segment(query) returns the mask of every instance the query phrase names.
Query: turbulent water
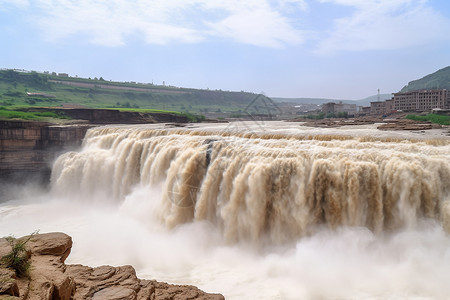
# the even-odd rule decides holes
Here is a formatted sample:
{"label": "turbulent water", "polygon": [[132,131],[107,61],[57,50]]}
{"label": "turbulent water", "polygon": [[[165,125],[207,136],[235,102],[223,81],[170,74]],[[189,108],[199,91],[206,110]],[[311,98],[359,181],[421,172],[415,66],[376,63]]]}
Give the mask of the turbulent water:
{"label": "turbulent water", "polygon": [[450,274],[450,240],[446,232],[450,230],[450,141],[446,139],[405,139],[361,136],[357,137],[338,135],[290,135],[283,133],[243,133],[202,129],[163,129],[140,127],[105,127],[89,130],[81,151],[65,153],[56,160],[52,173],[52,191],[32,200],[30,196],[0,206],[0,234],[27,234],[39,227],[46,231],[65,231],[74,237],[75,247],[70,261],[94,265],[129,263],[134,265],[141,276],[174,282],[195,284],[211,292],[220,292],[230,298],[307,299],[424,299],[442,299],[450,295],[447,279]]}

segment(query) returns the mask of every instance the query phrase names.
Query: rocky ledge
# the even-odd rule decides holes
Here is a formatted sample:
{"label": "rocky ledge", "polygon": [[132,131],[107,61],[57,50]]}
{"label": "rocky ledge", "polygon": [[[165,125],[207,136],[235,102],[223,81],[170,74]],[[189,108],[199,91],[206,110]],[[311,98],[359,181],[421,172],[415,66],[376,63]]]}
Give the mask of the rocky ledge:
{"label": "rocky ledge", "polygon": [[378,129],[383,130],[422,130],[437,129],[442,127],[442,126],[438,124],[434,124],[430,122],[425,121],[418,121],[406,119],[402,119],[398,120],[386,120],[385,123],[377,127]]}
{"label": "rocky ledge", "polygon": [[[17,278],[14,270],[0,266],[0,299],[24,299],[33,300],[37,299],[56,300],[82,299],[105,300],[129,300],[186,299],[209,299],[214,300],[225,299],[221,294],[208,294],[193,286],[169,284],[152,280],[142,280],[136,277],[135,269],[131,266],[123,266],[119,267],[103,266],[94,268],[80,265],[67,265],[63,263],[71,251],[72,243],[71,237],[63,233],[36,234],[26,244],[31,262],[31,267],[29,271],[29,278]],[[11,251],[11,247],[5,239],[0,239],[0,258]]]}
{"label": "rocky ledge", "polygon": [[[26,180],[35,181],[45,185],[50,181],[51,166],[52,162],[59,154],[79,147],[88,129],[94,126],[81,124],[77,125],[57,126],[44,122],[22,121],[8,121],[0,120],[0,191],[2,183],[13,183],[17,182],[23,184]],[[0,193],[0,201],[5,195]]]}

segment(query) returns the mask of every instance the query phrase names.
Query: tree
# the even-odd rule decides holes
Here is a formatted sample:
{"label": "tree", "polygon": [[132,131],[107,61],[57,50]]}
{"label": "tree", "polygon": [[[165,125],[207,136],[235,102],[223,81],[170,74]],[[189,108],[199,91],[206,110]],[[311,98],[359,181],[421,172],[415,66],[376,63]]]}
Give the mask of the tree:
{"label": "tree", "polygon": [[20,76],[18,72],[17,72],[13,70],[9,69],[4,73],[3,78],[6,80],[12,82],[18,80],[19,76]]}

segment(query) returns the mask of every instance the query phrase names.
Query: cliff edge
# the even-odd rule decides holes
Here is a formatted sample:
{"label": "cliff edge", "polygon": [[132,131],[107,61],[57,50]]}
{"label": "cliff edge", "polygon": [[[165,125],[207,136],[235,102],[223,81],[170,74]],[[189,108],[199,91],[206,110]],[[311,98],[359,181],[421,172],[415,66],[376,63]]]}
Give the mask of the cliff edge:
{"label": "cliff edge", "polygon": [[[22,184],[27,181],[35,182],[46,185],[50,181],[51,165],[54,159],[60,154],[80,146],[87,130],[94,126],[87,124],[78,124],[63,126],[54,125],[49,123],[13,120],[6,121],[0,119],[0,190],[2,190],[2,185],[9,183],[18,183]],[[0,195],[0,201],[5,196],[2,192]]]}
{"label": "cliff edge", "polygon": [[[70,253],[72,245],[72,238],[64,233],[35,234],[26,244],[31,263],[31,267],[29,271],[29,278],[18,278],[13,270],[0,266],[0,299],[18,299],[35,300],[39,299],[52,300],[86,299],[101,300],[126,300],[191,299],[214,300],[225,299],[221,294],[208,294],[193,286],[183,285],[174,285],[152,280],[142,280],[136,277],[135,269],[131,266],[123,266],[119,267],[103,266],[94,268],[80,265],[67,265],[63,263]],[[0,258],[11,251],[11,246],[3,237],[0,241]]]}

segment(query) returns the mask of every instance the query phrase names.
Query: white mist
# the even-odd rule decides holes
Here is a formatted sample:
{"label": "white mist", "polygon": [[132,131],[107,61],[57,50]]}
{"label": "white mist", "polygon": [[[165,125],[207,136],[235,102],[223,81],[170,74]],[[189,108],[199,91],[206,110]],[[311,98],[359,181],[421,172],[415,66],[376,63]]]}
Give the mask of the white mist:
{"label": "white mist", "polygon": [[[160,142],[146,145],[140,141],[155,133],[137,132],[125,134],[97,131],[91,133],[91,140],[80,153],[72,153],[59,160],[54,171],[52,191],[26,190],[18,199],[0,204],[0,236],[10,235],[23,236],[39,229],[41,233],[59,231],[72,235],[74,246],[66,263],[96,266],[108,264],[116,266],[130,264],[135,268],[139,277],[179,284],[192,284],[208,292],[219,292],[229,299],[446,299],[450,294],[450,239],[441,222],[446,219],[450,184],[442,179],[450,174],[450,150],[448,144],[433,145],[424,143],[370,141],[371,145],[358,141],[269,141],[254,141],[253,161],[242,160],[242,166],[235,168],[252,175],[247,178],[243,175],[233,177],[228,167],[229,177],[213,177],[221,182],[217,187],[212,179],[205,183],[201,177],[197,180],[212,190],[206,194],[204,189],[197,195],[206,206],[197,206],[190,219],[181,218],[181,222],[166,223],[168,217],[180,220],[177,209],[167,198],[167,189],[181,189],[168,179],[171,172],[177,175],[175,168],[193,168],[182,159],[199,153],[186,146],[206,148],[198,136],[177,137],[164,139],[166,147]],[[263,162],[256,167],[255,160],[264,155],[267,162],[296,155],[296,147],[301,147],[306,154],[311,153],[319,160],[346,159],[345,165],[365,166],[357,173],[366,176],[377,174],[388,179],[378,181],[393,186],[392,195],[400,195],[401,201],[396,202],[392,210],[400,221],[396,229],[376,231],[360,225],[365,216],[364,193],[359,193],[352,209],[342,210],[347,214],[357,212],[356,225],[338,224],[332,230],[326,222],[316,224],[309,223],[307,230],[298,232],[298,236],[288,241],[272,239],[296,224],[283,227],[283,214],[273,223],[280,226],[267,241],[251,240],[262,226],[249,224],[249,216],[256,220],[255,211],[249,210],[255,195],[264,196],[258,189],[258,178],[268,179],[270,173]],[[212,202],[237,193],[232,187],[228,192],[225,185],[238,177],[243,180],[239,186],[253,185],[241,198],[248,207],[242,210],[220,206],[208,207]],[[416,208],[422,199],[409,190],[403,192],[397,187],[429,191],[436,197],[425,203],[439,203],[441,211],[426,217]],[[293,180],[279,196],[286,201],[305,187]],[[235,217],[241,225],[237,227],[236,238],[228,239],[224,232],[229,231],[230,217]],[[365,180],[352,181],[361,190],[372,191]],[[139,154],[140,173],[135,170],[136,160],[130,153]],[[198,210],[203,210],[209,218],[198,218]],[[383,196],[376,188],[372,196],[378,199]],[[395,157],[387,167],[384,157]],[[309,174],[292,173],[295,179]],[[335,168],[332,176],[339,178],[339,169]],[[251,167],[259,168],[261,173],[252,173]],[[222,170],[217,163],[214,168],[207,170]],[[378,213],[379,221],[383,222],[384,217]],[[386,173],[377,173],[377,166]],[[413,173],[415,181],[408,178]]]}

